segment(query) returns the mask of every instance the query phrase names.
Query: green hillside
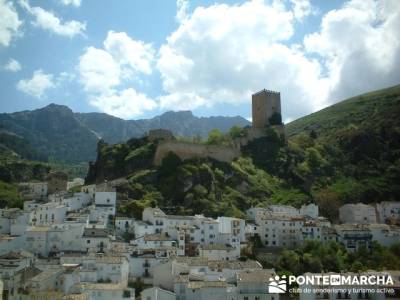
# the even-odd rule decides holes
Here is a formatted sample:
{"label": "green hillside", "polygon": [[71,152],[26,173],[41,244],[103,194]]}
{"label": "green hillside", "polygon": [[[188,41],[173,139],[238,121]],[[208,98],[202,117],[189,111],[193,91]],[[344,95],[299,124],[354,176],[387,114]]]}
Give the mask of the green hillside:
{"label": "green hillside", "polygon": [[[128,142],[114,145],[99,144],[97,161],[90,166],[87,181],[91,182],[109,180],[120,177],[127,177],[128,181],[118,187],[122,201],[119,208],[119,213],[138,216],[143,208],[150,205],[157,205],[176,213],[203,213],[214,216],[219,214],[242,216],[245,209],[255,205],[271,203],[283,203],[297,206],[311,201],[319,203],[322,214],[336,219],[338,207],[345,203],[361,201],[367,203],[386,200],[395,200],[400,198],[400,110],[400,86],[355,97],[288,124],[287,131],[289,138],[286,143],[271,127],[267,129],[265,137],[255,140],[242,149],[243,156],[231,163],[223,163],[207,159],[180,161],[178,157],[170,155],[159,168],[152,166],[151,162],[156,146],[145,139],[133,139]],[[236,129],[227,134],[212,132],[207,142],[228,144],[233,135],[238,133]]]}
{"label": "green hillside", "polygon": [[376,122],[380,123],[390,121],[395,121],[394,118],[398,117],[400,106],[400,85],[360,95],[343,101],[319,111],[298,119],[286,125],[286,132],[290,138],[300,133],[309,133],[314,130],[318,135],[335,137],[333,133],[350,127],[355,128],[370,126],[374,127]]}

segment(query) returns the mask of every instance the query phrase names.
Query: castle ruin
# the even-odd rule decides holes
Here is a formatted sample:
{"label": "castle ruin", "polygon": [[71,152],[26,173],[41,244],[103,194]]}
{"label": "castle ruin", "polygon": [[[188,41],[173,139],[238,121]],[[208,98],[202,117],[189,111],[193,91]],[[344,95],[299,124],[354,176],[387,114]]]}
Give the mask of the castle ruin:
{"label": "castle ruin", "polygon": [[238,138],[234,141],[235,146],[210,145],[190,143],[175,141],[172,134],[166,134],[163,129],[162,138],[157,130],[148,135],[151,140],[159,139],[160,141],[157,147],[153,163],[157,166],[161,165],[163,158],[171,152],[177,155],[182,160],[197,158],[210,158],[225,162],[230,162],[241,155],[241,147],[247,145],[249,141],[265,136],[267,127],[272,126],[277,130],[279,134],[284,135],[284,127],[279,120],[277,125],[273,120],[273,116],[281,120],[281,110],[280,93],[264,89],[252,95],[252,127],[246,130],[246,136]]}
{"label": "castle ruin", "polygon": [[270,125],[270,118],[275,114],[281,115],[281,105],[280,94],[281,93],[264,89],[252,95],[252,123],[254,128],[264,128]]}

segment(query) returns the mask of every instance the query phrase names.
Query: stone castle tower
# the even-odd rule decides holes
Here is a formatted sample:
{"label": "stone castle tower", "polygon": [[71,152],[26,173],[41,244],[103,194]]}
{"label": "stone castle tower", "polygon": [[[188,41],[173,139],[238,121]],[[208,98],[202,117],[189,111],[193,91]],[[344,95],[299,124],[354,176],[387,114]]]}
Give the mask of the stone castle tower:
{"label": "stone castle tower", "polygon": [[269,123],[269,118],[276,113],[281,114],[281,107],[280,94],[279,92],[271,91],[264,89],[252,95],[252,123],[254,128],[265,128]]}

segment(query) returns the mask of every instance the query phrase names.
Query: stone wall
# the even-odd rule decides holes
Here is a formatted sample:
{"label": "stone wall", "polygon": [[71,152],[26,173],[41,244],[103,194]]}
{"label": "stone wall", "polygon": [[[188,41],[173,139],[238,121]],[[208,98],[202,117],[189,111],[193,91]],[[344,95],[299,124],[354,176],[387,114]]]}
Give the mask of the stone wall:
{"label": "stone wall", "polygon": [[219,161],[226,162],[230,162],[236,157],[240,156],[240,150],[237,148],[225,146],[196,144],[190,143],[171,141],[167,141],[159,144],[155,153],[154,164],[157,166],[161,165],[163,158],[167,156],[169,152],[176,154],[179,158],[183,160],[197,158],[210,158],[215,159]]}

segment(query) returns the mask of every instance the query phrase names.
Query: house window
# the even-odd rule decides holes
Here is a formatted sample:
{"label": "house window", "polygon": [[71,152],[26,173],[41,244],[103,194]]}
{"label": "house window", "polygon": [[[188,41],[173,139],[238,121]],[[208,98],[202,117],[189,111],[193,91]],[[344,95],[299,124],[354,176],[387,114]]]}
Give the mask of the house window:
{"label": "house window", "polygon": [[87,240],[87,244],[90,244],[90,240]]}

